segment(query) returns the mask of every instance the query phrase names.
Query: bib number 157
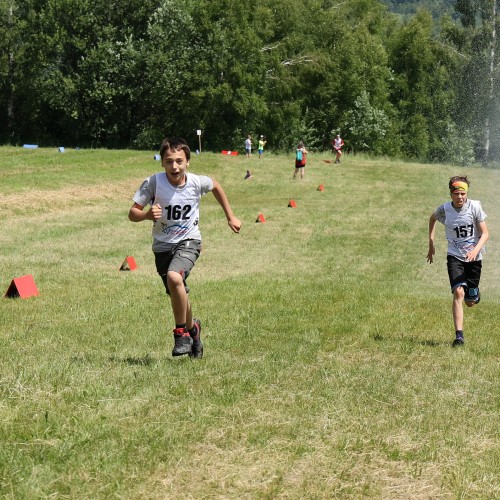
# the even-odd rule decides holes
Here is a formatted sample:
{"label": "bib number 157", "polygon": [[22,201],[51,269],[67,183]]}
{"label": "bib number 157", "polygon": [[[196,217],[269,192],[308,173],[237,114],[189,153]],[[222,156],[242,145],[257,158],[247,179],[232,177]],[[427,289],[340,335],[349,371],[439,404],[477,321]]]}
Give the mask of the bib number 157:
{"label": "bib number 157", "polygon": [[471,225],[463,226],[458,226],[453,229],[456,233],[456,237],[459,238],[463,238],[472,237],[474,234],[474,227],[471,223]]}

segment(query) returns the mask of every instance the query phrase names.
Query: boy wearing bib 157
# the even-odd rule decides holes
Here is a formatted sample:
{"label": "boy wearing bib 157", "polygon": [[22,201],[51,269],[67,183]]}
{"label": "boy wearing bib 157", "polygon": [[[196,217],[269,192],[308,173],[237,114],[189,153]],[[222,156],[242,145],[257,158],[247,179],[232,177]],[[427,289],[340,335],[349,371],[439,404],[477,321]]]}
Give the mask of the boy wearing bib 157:
{"label": "boy wearing bib 157", "polygon": [[[142,184],[133,197],[134,203],[129,212],[129,219],[133,222],[148,220],[153,221],[153,249],[157,271],[161,277],[170,300],[175,321],[173,356],[189,355],[194,358],[201,358],[203,354],[203,345],[200,338],[201,322],[193,318],[186,280],[201,252],[201,234],[199,228],[199,209],[201,196],[211,191],[223,210],[230,228],[236,233],[240,232],[241,222],[235,216],[223,189],[217,181],[206,176],[188,173],[190,150],[184,139],[167,139],[163,141],[160,150],[160,155],[164,171],[148,177]],[[143,210],[149,204],[149,209]]]}
{"label": "boy wearing bib 157", "polygon": [[466,176],[455,176],[450,179],[449,186],[452,201],[439,206],[429,218],[429,248],[426,260],[432,265],[435,252],[434,240],[436,221],[444,223],[446,236],[448,242],[447,259],[447,266],[453,299],[452,310],[456,336],[452,346],[460,346],[464,344],[463,325],[464,318],[463,309],[463,301],[469,308],[480,302],[479,284],[482,266],[482,255],[484,247],[489,238],[489,234],[485,220],[486,216],[479,201],[468,199],[467,195],[470,183]]}

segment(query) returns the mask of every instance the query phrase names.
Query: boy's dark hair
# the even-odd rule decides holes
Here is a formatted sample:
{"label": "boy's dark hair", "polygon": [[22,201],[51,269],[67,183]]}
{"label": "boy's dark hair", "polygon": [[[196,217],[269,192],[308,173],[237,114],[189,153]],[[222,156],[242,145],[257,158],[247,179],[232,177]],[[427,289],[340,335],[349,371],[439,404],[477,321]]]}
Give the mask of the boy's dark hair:
{"label": "boy's dark hair", "polygon": [[452,191],[452,184],[455,182],[464,182],[469,186],[470,186],[470,182],[467,177],[468,176],[453,176],[455,177],[451,177],[449,181],[449,190]]}
{"label": "boy's dark hair", "polygon": [[163,161],[164,156],[167,151],[180,151],[180,150],[184,151],[187,161],[191,160],[190,159],[190,149],[187,143],[184,139],[180,138],[165,138],[162,143],[160,149],[160,156]]}

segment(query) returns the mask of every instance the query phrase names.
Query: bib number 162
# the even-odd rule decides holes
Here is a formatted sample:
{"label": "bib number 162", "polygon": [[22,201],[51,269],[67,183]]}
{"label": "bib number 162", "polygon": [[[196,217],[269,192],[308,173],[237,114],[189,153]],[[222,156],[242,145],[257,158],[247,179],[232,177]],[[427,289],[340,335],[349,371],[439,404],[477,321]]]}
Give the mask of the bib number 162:
{"label": "bib number 162", "polygon": [[179,205],[170,205],[166,207],[167,218],[170,220],[188,220],[191,209],[191,205],[186,205],[182,207]]}

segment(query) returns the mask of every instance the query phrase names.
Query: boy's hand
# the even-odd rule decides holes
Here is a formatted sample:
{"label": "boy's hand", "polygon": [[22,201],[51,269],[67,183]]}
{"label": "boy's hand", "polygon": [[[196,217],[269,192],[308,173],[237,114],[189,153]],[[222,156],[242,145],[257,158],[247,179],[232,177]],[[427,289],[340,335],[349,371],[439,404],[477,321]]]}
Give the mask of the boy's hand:
{"label": "boy's hand", "polygon": [[429,242],[429,250],[427,256],[427,263],[428,261],[431,265],[433,262],[433,257],[435,254],[435,248],[433,243],[431,242]]}
{"label": "boy's hand", "polygon": [[234,216],[233,216],[228,220],[228,224],[232,231],[236,233],[239,233],[241,227],[241,223],[239,219]]}
{"label": "boy's hand", "polygon": [[153,220],[157,220],[161,218],[162,214],[162,209],[160,205],[161,204],[156,204],[152,206],[150,211],[151,211],[153,219]]}
{"label": "boy's hand", "polygon": [[475,249],[466,254],[466,260],[467,262],[471,262],[475,261],[479,252],[475,251],[477,250]]}

